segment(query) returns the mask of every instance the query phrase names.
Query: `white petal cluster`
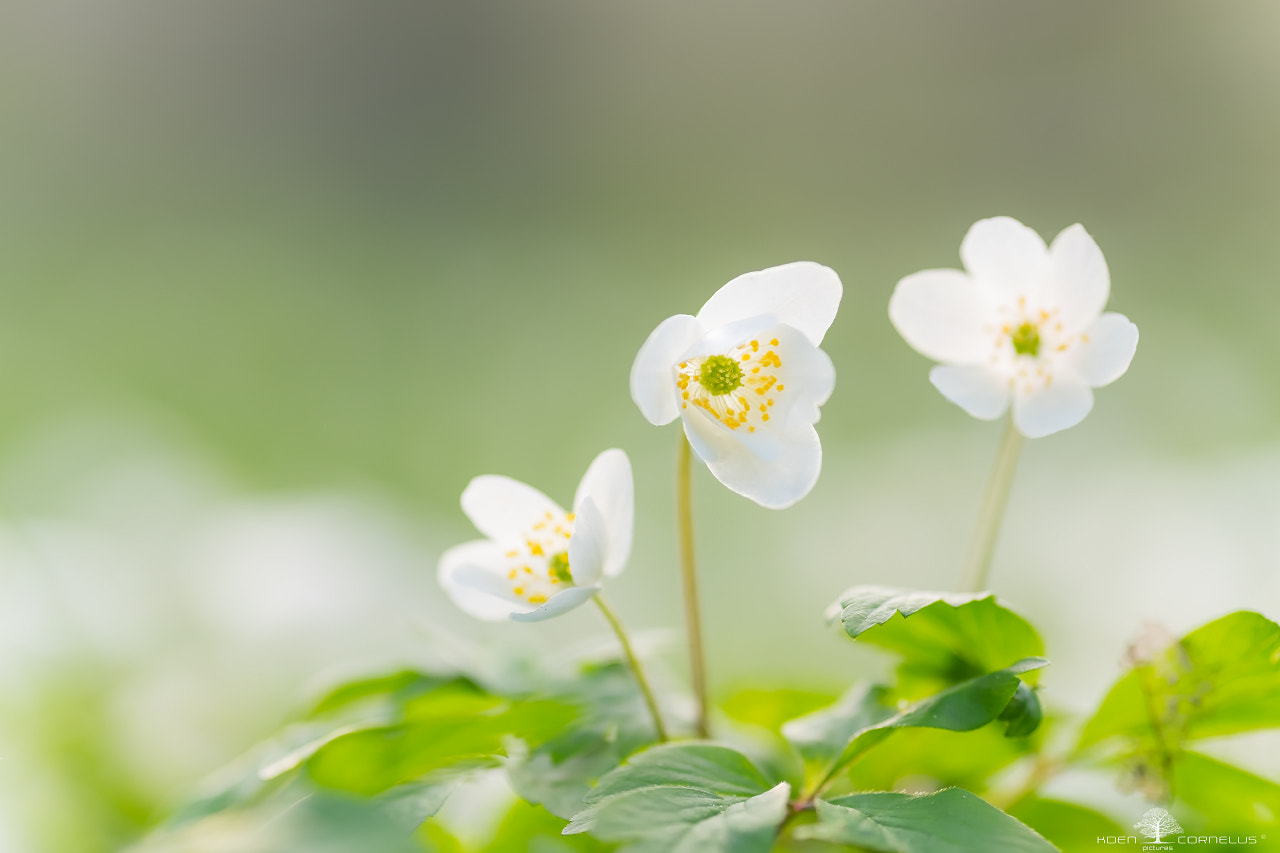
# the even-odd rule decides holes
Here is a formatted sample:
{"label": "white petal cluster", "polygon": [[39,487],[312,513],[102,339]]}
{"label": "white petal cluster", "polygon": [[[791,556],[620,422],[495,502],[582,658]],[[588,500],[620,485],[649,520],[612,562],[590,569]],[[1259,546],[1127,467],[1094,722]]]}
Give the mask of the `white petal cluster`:
{"label": "white petal cluster", "polygon": [[559,615],[587,601],[599,591],[601,579],[622,573],[631,550],[634,515],[633,477],[629,459],[623,451],[610,448],[596,457],[583,477],[576,493],[572,512],[566,512],[539,490],[507,477],[487,475],[472,479],[461,498],[463,511],[486,538],[456,546],[442,556],[439,566],[439,583],[461,609],[478,618],[492,620],[538,621]]}
{"label": "white petal cluster", "polygon": [[813,425],[834,387],[835,373],[829,357],[818,347],[835,317],[843,293],[840,279],[832,269],[810,262],[799,262],[742,275],[727,283],[709,299],[696,316],[676,315],[662,322],[642,345],[631,370],[631,397],[649,422],[660,426],[680,417],[692,448],[723,485],[767,508],[785,508],[803,498],[815,484],[821,468],[821,444]]}
{"label": "white petal cluster", "polygon": [[1012,218],[1000,217],[979,221],[970,228],[959,249],[965,270],[925,270],[900,280],[888,306],[892,324],[912,347],[940,364],[931,369],[930,380],[944,396],[977,418],[998,419],[1012,404],[1014,425],[1027,437],[1041,437],[1076,425],[1089,413],[1093,404],[1092,388],[1112,383],[1126,371],[1138,345],[1138,328],[1120,313],[1103,313],[1110,294],[1109,271],[1099,247],[1080,224],[1064,229],[1048,247],[1037,233]]}

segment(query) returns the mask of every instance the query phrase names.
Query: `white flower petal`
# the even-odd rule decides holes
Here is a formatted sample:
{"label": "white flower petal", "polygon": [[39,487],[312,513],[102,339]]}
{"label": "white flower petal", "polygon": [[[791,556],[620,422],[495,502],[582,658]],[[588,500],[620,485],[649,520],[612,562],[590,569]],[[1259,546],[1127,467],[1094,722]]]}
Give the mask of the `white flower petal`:
{"label": "white flower petal", "polygon": [[701,410],[702,409],[686,409],[682,417],[685,434],[694,452],[703,462],[710,463],[720,459],[732,452],[737,441],[736,437],[723,429]]}
{"label": "white flower petal", "polygon": [[842,285],[837,274],[829,268],[813,262],[796,262],[738,276],[723,286],[705,303],[696,317],[705,329],[711,329],[761,315],[770,315],[800,331],[816,346],[820,343],[836,315],[842,295]]}
{"label": "white flower petal", "polygon": [[575,586],[569,587],[554,595],[539,607],[531,611],[522,611],[512,612],[509,618],[514,621],[525,622],[536,622],[555,617],[575,608],[589,600],[601,589],[597,586]]}
{"label": "white flower petal", "polygon": [[960,253],[965,268],[978,283],[989,288],[992,295],[1002,301],[1030,294],[1039,289],[1048,271],[1048,251],[1041,237],[1033,230],[1010,217],[997,217],[978,221],[970,228],[962,242]]}
{"label": "white flower petal", "polygon": [[1002,416],[1009,406],[1010,392],[1008,379],[982,365],[937,365],[930,371],[929,380],[947,399],[959,406],[972,416],[984,420],[990,420]]}
{"label": "white flower petal", "polygon": [[782,430],[793,430],[816,423],[820,418],[820,408],[830,397],[835,387],[835,370],[829,356],[791,326],[783,325],[772,330],[771,337],[779,339],[779,351],[786,354],[783,363],[776,371],[780,384],[785,385],[785,391],[775,393],[772,398],[777,402],[772,410],[773,418]]}
{"label": "white flower petal", "polygon": [[982,360],[991,350],[993,335],[983,327],[991,326],[996,318],[995,307],[988,292],[963,271],[938,269],[922,271],[899,280],[889,303],[889,316],[894,326],[907,343],[927,357],[936,361],[956,363],[973,363]]}
{"label": "white flower petal", "polygon": [[458,607],[473,617],[489,621],[502,621],[526,604],[513,595],[509,585],[501,582],[506,563],[501,547],[487,539],[465,543],[450,549],[441,556],[438,572],[438,582]]}
{"label": "white flower petal", "polygon": [[592,498],[586,497],[577,508],[573,532],[568,545],[569,571],[575,584],[579,586],[592,584],[599,580],[605,563],[608,532],[603,518]]}
{"label": "white flower petal", "polygon": [[484,475],[473,479],[464,491],[461,499],[462,509],[478,530],[487,537],[503,543],[522,537],[533,524],[544,518],[547,512],[563,516],[563,511],[543,493],[526,484],[504,476]]}
{"label": "white flower petal", "polygon": [[1069,428],[1079,423],[1087,416],[1093,405],[1093,394],[1087,382],[1068,369],[1056,372],[1051,383],[1033,392],[1016,394],[1013,401],[1013,415],[1015,426],[1028,438],[1039,438]]}
{"label": "white flower petal", "polygon": [[1082,225],[1075,224],[1059,233],[1050,247],[1050,273],[1046,281],[1045,302],[1060,309],[1060,319],[1067,331],[1075,331],[1083,328],[1097,319],[1104,309],[1109,297],[1110,281],[1107,265],[1100,249]]}
{"label": "white flower petal", "polygon": [[675,419],[679,414],[673,371],[682,354],[702,336],[703,328],[696,318],[689,315],[675,315],[664,320],[649,336],[640,349],[632,366],[630,377],[631,396],[645,418],[652,424],[663,425]]}
{"label": "white flower petal", "polygon": [[1072,366],[1089,385],[1099,387],[1113,382],[1126,372],[1135,353],[1139,335],[1137,327],[1123,315],[1116,313],[1106,313],[1084,329],[1081,342],[1072,353]]}
{"label": "white flower petal", "polygon": [[606,576],[612,577],[622,573],[631,551],[634,522],[634,490],[632,468],[626,453],[619,449],[610,449],[599,454],[591,464],[581,480],[575,496],[575,536],[581,522],[582,513],[580,508],[584,500],[590,498],[601,516],[607,532],[603,571]]}
{"label": "white flower petal", "polygon": [[727,488],[769,509],[781,509],[791,506],[807,495],[816,483],[820,473],[822,454],[820,440],[813,426],[804,426],[790,434],[780,435],[778,445],[780,452],[772,458],[766,459],[756,455],[746,444],[735,442],[716,460],[707,462],[710,472]]}

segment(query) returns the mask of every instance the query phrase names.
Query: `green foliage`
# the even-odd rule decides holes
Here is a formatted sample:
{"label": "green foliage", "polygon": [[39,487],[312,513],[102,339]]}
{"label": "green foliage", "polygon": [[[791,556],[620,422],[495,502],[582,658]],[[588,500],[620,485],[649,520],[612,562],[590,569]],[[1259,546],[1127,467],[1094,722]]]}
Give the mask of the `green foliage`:
{"label": "green foliage", "polygon": [[1234,827],[1238,832],[1248,827],[1274,830],[1280,823],[1280,785],[1244,770],[1195,752],[1182,752],[1174,766],[1171,789],[1178,802],[1198,812],[1208,822]]}
{"label": "green foliage", "polygon": [[370,796],[434,773],[437,779],[456,771],[496,765],[507,738],[515,736],[536,744],[566,725],[573,716],[570,708],[554,701],[508,700],[492,695],[469,680],[458,678],[436,685],[432,690],[411,697],[401,705],[399,719],[392,723],[345,732],[322,744],[306,762],[308,776],[322,786]]}
{"label": "green foliage", "polygon": [[876,586],[861,586],[848,589],[829,611],[830,618],[839,618],[847,634],[863,643],[879,646],[903,657],[897,672],[898,694],[911,700],[941,689],[1008,666],[1023,658],[1044,656],[1044,643],[1027,620],[998,602],[991,593],[965,594],[907,590]]}
{"label": "green foliage", "polygon": [[587,797],[588,807],[572,819],[565,834],[589,832],[601,839],[628,843],[623,849],[629,853],[766,853],[787,814],[789,787],[785,782],[773,786],[741,753],[727,747],[706,743],[662,744],[639,753],[603,778]]}
{"label": "green foliage", "polygon": [[797,837],[851,844],[880,853],[972,853],[997,850],[1003,853],[1054,853],[1055,847],[1028,827],[969,792],[952,788],[931,794],[915,796],[897,793],[865,793],[817,803],[818,823],[797,829]]}
{"label": "green foliage", "polygon": [[1254,612],[1242,611],[1227,615],[1196,630],[1131,670],[1115,684],[1081,734],[1079,746],[1088,747],[1113,737],[1123,736],[1145,742],[1159,741],[1169,750],[1182,741],[1280,727],[1280,625]]}
{"label": "green foliage", "polygon": [[1096,838],[1100,837],[1132,835],[1132,827],[1123,827],[1110,818],[1095,811],[1075,804],[1027,795],[1008,809],[1008,814],[1032,828],[1065,853],[1095,853],[1099,848]]}
{"label": "green foliage", "polygon": [[654,740],[653,721],[629,670],[619,662],[606,665],[587,667],[573,684],[558,694],[559,698],[576,709],[576,717],[571,726],[508,765],[508,776],[514,789],[528,802],[544,805],[552,814],[568,819],[583,809],[585,794],[600,777],[617,767],[626,756]]}
{"label": "green foliage", "polygon": [[995,720],[1005,712],[1022,684],[1021,675],[1048,665],[1044,658],[1027,658],[1005,668],[971,679],[904,707],[895,713],[888,711],[881,703],[883,693],[874,689],[857,689],[831,707],[784,725],[784,733],[805,759],[808,790],[815,791],[849,764],[886,739],[899,729],[917,727],[964,731],[977,729]]}

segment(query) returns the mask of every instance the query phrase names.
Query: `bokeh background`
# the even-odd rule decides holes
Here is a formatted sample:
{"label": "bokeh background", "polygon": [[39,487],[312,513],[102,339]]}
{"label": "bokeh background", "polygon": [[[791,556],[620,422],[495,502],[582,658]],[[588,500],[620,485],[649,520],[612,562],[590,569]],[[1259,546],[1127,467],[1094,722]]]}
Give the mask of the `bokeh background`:
{"label": "bokeh background", "polygon": [[[845,280],[844,306],[824,345],[838,368],[838,389],[822,415],[825,474],[808,500],[781,514],[759,509],[700,472],[696,484],[712,678],[717,694],[754,683],[837,689],[880,665],[822,626],[823,607],[855,582],[953,588],[999,428],[971,420],[928,386],[926,361],[894,335],[885,308],[896,280],[921,268],[957,265],[960,238],[976,218],[1012,214],[1049,236],[1079,220],[1101,244],[1113,273],[1112,307],[1134,318],[1143,334],[1135,363],[1079,428],[1026,446],[992,585],[1043,628],[1054,663],[1044,695],[1058,708],[1085,710],[1117,675],[1126,642],[1153,621],[1180,632],[1240,606],[1280,613],[1280,5],[1241,0],[804,2],[529,2],[0,0],[0,851],[97,853],[128,845],[226,762],[275,729],[320,680],[396,662],[427,662],[470,645],[534,647],[551,656],[606,629],[589,608],[539,626],[470,623],[435,588],[435,560],[445,547],[474,536],[456,501],[471,475],[505,472],[567,501],[588,461],[605,446],[625,447],[638,469],[638,539],[629,572],[611,590],[617,609],[681,678],[672,497],[676,429],[647,426],[628,398],[627,371],[638,345],[664,316],[695,311],[720,284],[745,271],[805,258],[832,265]],[[1274,778],[1276,753],[1256,743],[1232,757]]]}

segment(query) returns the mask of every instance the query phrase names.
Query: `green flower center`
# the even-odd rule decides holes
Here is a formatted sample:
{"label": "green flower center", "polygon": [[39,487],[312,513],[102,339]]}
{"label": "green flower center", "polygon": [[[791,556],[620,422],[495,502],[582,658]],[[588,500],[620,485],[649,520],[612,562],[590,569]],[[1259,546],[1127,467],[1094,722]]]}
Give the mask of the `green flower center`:
{"label": "green flower center", "polygon": [[567,552],[561,552],[554,555],[549,561],[549,569],[562,583],[572,583],[572,578],[569,568],[569,562]]}
{"label": "green flower center", "polygon": [[1041,342],[1040,334],[1037,326],[1031,323],[1024,323],[1011,334],[1011,341],[1016,354],[1037,357]]}
{"label": "green flower center", "polygon": [[741,368],[735,360],[725,355],[712,355],[702,363],[698,377],[698,381],[710,394],[718,396],[728,394],[740,387],[743,383],[744,374]]}

